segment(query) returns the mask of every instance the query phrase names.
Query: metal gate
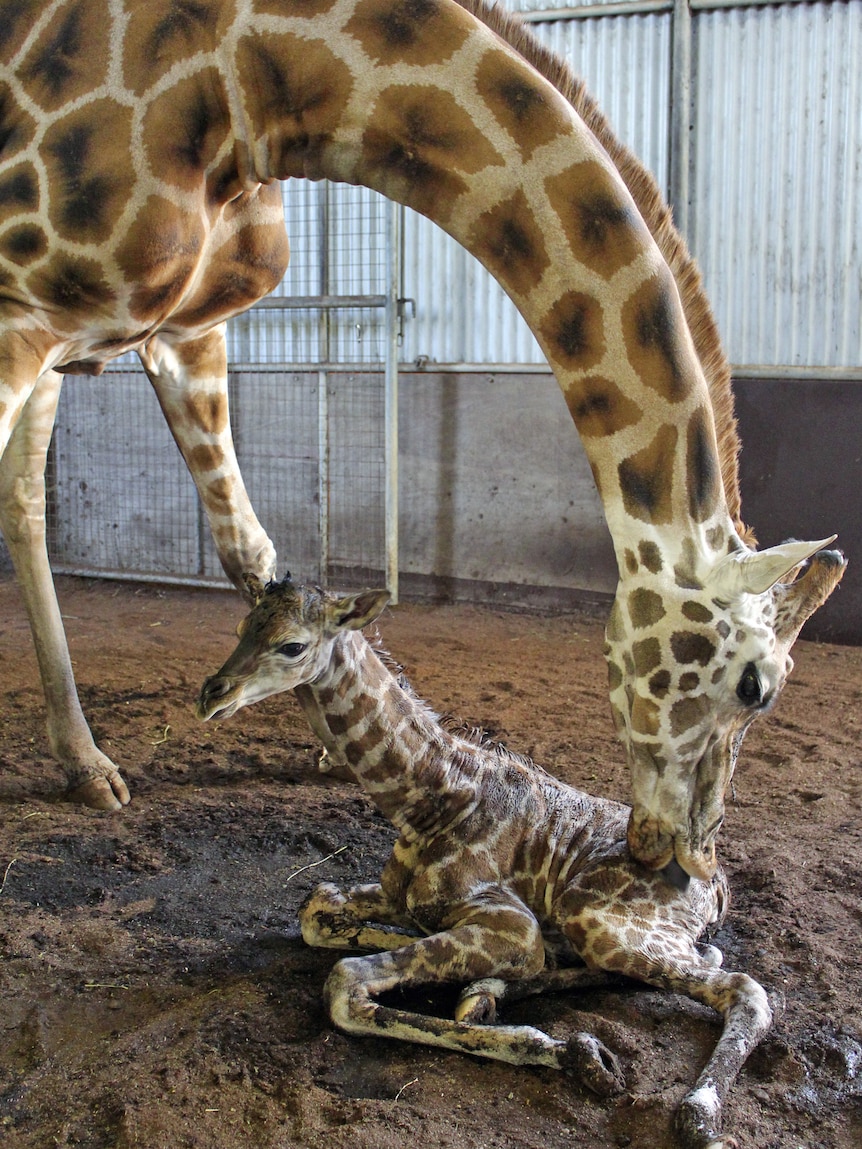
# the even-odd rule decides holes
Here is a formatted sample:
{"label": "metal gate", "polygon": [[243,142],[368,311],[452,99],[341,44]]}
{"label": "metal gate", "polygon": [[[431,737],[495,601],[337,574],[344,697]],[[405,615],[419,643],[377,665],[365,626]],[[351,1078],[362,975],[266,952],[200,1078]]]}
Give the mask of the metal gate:
{"label": "metal gate", "polygon": [[[401,209],[365,189],[293,180],[285,186],[285,209],[292,250],[291,268],[277,291],[228,326],[230,415],[240,464],[256,513],[275,543],[280,559],[298,579],[342,586],[384,582],[397,597],[397,398]],[[129,356],[97,378],[69,377],[64,386],[49,462],[48,517],[49,552],[55,572],[206,585],[226,585],[198,498],[141,366]]]}

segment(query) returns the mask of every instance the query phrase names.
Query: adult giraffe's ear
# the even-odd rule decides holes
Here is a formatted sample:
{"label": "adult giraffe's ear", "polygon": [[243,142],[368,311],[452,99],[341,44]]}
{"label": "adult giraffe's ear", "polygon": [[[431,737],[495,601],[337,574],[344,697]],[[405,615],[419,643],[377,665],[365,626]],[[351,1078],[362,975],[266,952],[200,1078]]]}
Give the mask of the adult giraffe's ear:
{"label": "adult giraffe's ear", "polygon": [[261,579],[256,575],[252,573],[243,573],[242,580],[246,590],[246,596],[253,606],[256,606],[264,596],[265,592],[265,585]]}
{"label": "adult giraffe's ear", "polygon": [[386,589],[363,591],[357,594],[346,596],[326,604],[326,620],[329,627],[333,630],[345,629],[360,630],[378,617],[385,608],[391,597]]}
{"label": "adult giraffe's ear", "polygon": [[759,594],[766,592],[796,567],[817,552],[828,546],[837,536],[833,535],[828,538],[815,542],[786,542],[761,551],[735,552],[726,556],[717,563],[706,579],[705,589],[718,599],[730,602],[742,593]]}

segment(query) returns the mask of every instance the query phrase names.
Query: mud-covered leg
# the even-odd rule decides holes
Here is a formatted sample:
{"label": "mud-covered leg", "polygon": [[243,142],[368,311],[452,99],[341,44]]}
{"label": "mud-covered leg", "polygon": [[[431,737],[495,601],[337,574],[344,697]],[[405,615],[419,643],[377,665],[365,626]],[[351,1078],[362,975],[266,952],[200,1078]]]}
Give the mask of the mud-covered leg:
{"label": "mud-covered leg", "polygon": [[[701,953],[694,943],[706,926],[719,918],[727,896],[721,879],[712,884],[693,881],[685,891],[677,891],[623,860],[600,863],[592,872],[579,874],[557,904],[554,922],[589,966],[622,975],[686,996],[710,1006],[725,1018],[722,1033],[694,1088],[687,1093],[675,1117],[676,1136],[684,1149],[730,1149],[737,1143],[721,1129],[722,1107],[742,1064],[771,1026],[772,1014],[764,989],[749,976],[720,969],[720,951],[709,945]],[[625,893],[625,913],[620,913],[621,893]]]}
{"label": "mud-covered leg", "polygon": [[193,341],[171,344],[162,337],[153,338],[139,354],[155,391],[170,429],[198,489],[224,571],[246,599],[250,598],[242,576],[250,572],[266,582],[276,574],[275,548],[254,513],[238,465],[230,427],[224,325],[220,325]]}
{"label": "mud-covered leg", "polygon": [[[345,893],[332,883],[320,884],[298,909],[303,939],[310,946],[345,949],[357,949],[373,951],[395,949],[411,944],[420,935],[409,918],[390,903],[379,884],[370,884],[352,888]],[[395,932],[378,928],[384,925],[398,927],[405,932]]]}
{"label": "mud-covered leg", "polygon": [[772,1022],[772,1012],[764,988],[746,974],[722,971],[712,966],[703,966],[696,972],[683,971],[676,981],[662,983],[716,1009],[724,1018],[723,1031],[713,1052],[694,1087],[684,1098],[676,1114],[675,1129],[682,1145],[687,1149],[731,1149],[737,1145],[735,1139],[721,1132],[721,1114],[725,1100],[745,1060],[769,1030]]}
{"label": "mud-covered leg", "polygon": [[9,549],[29,619],[45,697],[48,737],[52,753],[66,773],[73,797],[96,809],[116,810],[129,801],[129,791],[115,764],[97,748],[80,706],[67,643],[48,558],[46,541],[44,469],[63,377],[49,371],[40,377],[9,435],[0,463],[0,525]]}
{"label": "mud-covered leg", "polygon": [[596,1041],[592,1056],[580,1034],[569,1042],[557,1040],[530,1026],[490,1026],[433,1017],[380,1005],[375,999],[389,990],[439,983],[463,982],[493,976],[511,979],[535,974],[545,961],[540,932],[534,916],[521,904],[504,904],[502,896],[497,907],[460,907],[446,922],[451,928],[388,952],[343,959],[336,965],[326,983],[325,995],[332,1022],[347,1033],[383,1036],[459,1051],[514,1064],[542,1065],[567,1069],[586,1077],[586,1083],[606,1094],[621,1089],[621,1077],[613,1055]]}

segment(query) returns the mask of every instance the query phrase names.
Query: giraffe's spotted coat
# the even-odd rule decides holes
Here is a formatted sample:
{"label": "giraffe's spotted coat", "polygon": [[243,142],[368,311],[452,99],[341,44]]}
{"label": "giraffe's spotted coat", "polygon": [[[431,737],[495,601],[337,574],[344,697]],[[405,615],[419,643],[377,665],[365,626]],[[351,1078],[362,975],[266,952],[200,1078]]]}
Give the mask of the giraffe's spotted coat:
{"label": "giraffe's spotted coat", "polygon": [[[674,883],[634,863],[624,843],[627,809],[564,785],[527,760],[451,732],[391,674],[358,631],[385,607],[385,591],[340,598],[286,582],[253,586],[259,599],[242,626],[239,645],[217,675],[205,682],[199,701],[200,717],[223,716],[274,693],[292,689],[333,759],[346,763],[381,811],[395,823],[400,835],[379,882],[342,891],[332,884],[319,885],[299,911],[303,936],[308,943],[376,954],[348,957],[336,964],[323,990],[331,1019],[349,1033],[393,1037],[521,1064],[574,1068],[587,1086],[604,1094],[624,1087],[616,1056],[586,1033],[565,1041],[525,1027],[491,1025],[498,1002],[577,984],[605,970],[688,995],[721,1011],[726,1026],[705,1069],[681,1105],[681,1114],[708,1117],[695,1134],[683,1136],[685,1149],[702,1149],[719,1135],[722,1103],[743,1061],[769,1027],[771,1016],[764,990],[745,974],[725,973],[694,945],[704,929],[721,922],[728,899],[724,876]],[[404,985],[463,984],[455,1021],[382,1005],[379,996]],[[706,1082],[711,1090],[708,1112],[696,1108]]]}
{"label": "giraffe's spotted coat", "polygon": [[[619,558],[621,612],[609,632],[613,714],[632,766],[636,854],[652,864],[689,819],[677,793],[655,786],[655,763],[673,764],[680,791],[702,770],[700,760],[680,760],[682,741],[673,737],[673,702],[696,692],[681,685],[675,652],[701,640],[697,621],[678,613],[679,590],[741,633],[731,645],[719,631],[702,676],[712,690],[709,714],[683,745],[703,744],[711,721],[728,770],[733,756],[717,733],[736,698],[739,658],[769,666],[769,685],[780,687],[785,670],[774,650],[830,590],[826,568],[794,590],[758,589],[758,610],[710,581],[724,558],[752,559],[740,518],[730,375],[699,278],[652,178],[615,138],[582,84],[514,18],[477,0],[160,0],[127,5],[105,0],[25,0],[3,6],[0,26],[0,453],[12,441],[0,487],[41,489],[40,463],[50,438],[60,373],[97,372],[124,351],[137,350],[200,493],[224,568],[239,588],[245,573],[272,574],[275,554],[244,489],[227,420],[224,321],[272,290],[284,275],[289,253],[278,181],[295,176],[360,183],[429,216],[486,263],[512,296],[547,355],[581,435]],[[52,748],[85,800],[112,809],[129,796],[115,766],[98,750],[80,713],[39,529],[24,529],[20,501],[6,495],[0,516],[23,580],[45,671]]]}

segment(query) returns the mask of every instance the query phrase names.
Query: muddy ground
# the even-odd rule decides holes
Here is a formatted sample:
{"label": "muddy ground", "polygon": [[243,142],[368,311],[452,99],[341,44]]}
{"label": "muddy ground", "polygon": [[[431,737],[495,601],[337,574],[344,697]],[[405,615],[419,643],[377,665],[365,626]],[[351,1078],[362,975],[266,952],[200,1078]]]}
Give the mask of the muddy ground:
{"label": "muddy ground", "polygon": [[[296,907],[318,881],[376,880],[394,835],[355,786],[331,781],[316,769],[317,748],[291,697],[272,699],[221,724],[200,725],[191,711],[199,684],[228,654],[242,606],[231,594],[60,579],[61,599],[83,702],[100,744],[123,767],[134,801],[122,814],[97,814],[61,800],[62,775],[48,757],[36,668],[17,591],[8,578],[0,587],[0,1139],[13,1148],[226,1149],[239,1146],[392,1149],[415,1143],[476,1149],[562,1149],[569,1146],[671,1149],[670,1115],[719,1034],[716,1016],[689,1001],[641,988],[534,999],[509,1007],[505,1020],[531,1022],[559,1036],[590,1028],[622,1057],[629,1090],[617,1100],[597,1100],[560,1072],[477,1062],[464,1056],[333,1032],[321,1008],[321,989],[336,954],[305,947],[297,929]],[[799,643],[796,670],[776,711],[749,733],[720,845],[735,901],[718,940],[728,967],[744,969],[787,999],[785,1012],[741,1075],[727,1110],[727,1125],[745,1149],[856,1149],[862,1142],[862,707],[862,649]],[[627,779],[608,716],[600,621],[574,616],[552,618],[462,607],[400,606],[383,616],[382,638],[431,705],[484,728],[571,782],[607,796],[627,798]]]}

